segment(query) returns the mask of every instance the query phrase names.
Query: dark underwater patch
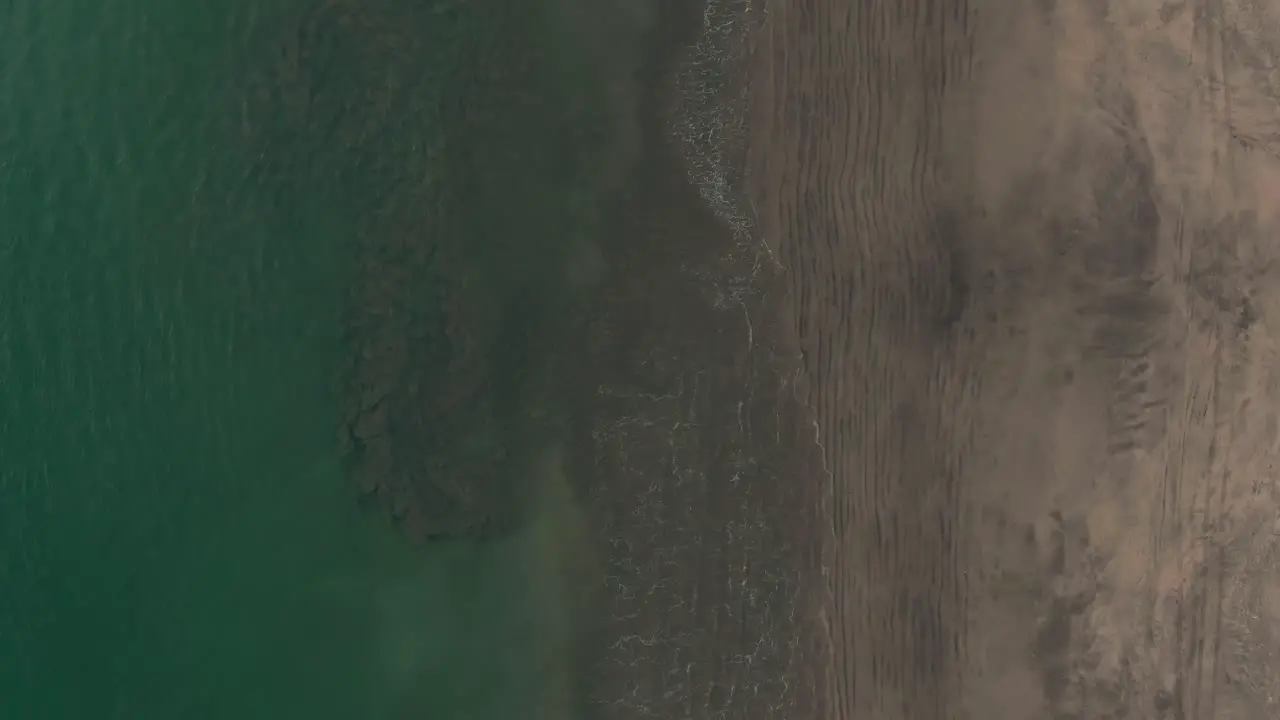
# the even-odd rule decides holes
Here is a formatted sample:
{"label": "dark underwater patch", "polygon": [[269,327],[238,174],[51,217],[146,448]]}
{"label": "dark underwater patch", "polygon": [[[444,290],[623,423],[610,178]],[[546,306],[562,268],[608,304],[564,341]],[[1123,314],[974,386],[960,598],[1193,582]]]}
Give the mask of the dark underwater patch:
{"label": "dark underwater patch", "polygon": [[273,135],[274,159],[286,195],[326,198],[348,222],[352,238],[350,292],[343,336],[348,360],[341,374],[340,437],[353,483],[417,538],[502,532],[520,523],[533,487],[529,460],[567,427],[560,390],[571,376],[581,315],[599,216],[626,164],[627,109],[617,103],[616,87],[630,81],[627,42],[618,43],[616,62],[589,57],[602,43],[565,23],[569,15],[548,4],[328,0],[301,16],[280,38],[275,78],[256,93],[258,125]]}

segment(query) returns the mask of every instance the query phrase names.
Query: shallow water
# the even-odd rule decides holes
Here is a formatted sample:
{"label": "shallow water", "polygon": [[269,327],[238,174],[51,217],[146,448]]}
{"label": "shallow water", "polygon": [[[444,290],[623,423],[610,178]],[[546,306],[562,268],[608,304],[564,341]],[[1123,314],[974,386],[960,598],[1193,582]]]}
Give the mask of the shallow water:
{"label": "shallow water", "polygon": [[[139,0],[87,7],[58,0],[9,4],[0,23],[0,339],[0,715],[7,718],[566,717],[574,712],[570,623],[580,562],[572,500],[556,459],[557,383],[589,254],[595,199],[625,174],[623,95],[605,92],[608,63],[582,63],[583,53],[630,53],[645,19],[612,13],[615,42],[577,32],[517,49],[539,58],[541,75],[521,76],[501,44],[534,19],[548,32],[598,20],[568,2],[503,17],[486,4],[365,3],[357,14],[338,3],[155,3]],[[506,307],[526,311],[517,350],[470,318],[494,370],[469,390],[488,394],[509,450],[486,481],[526,499],[512,525],[494,537],[459,536],[418,546],[359,492],[335,439],[351,394],[353,358],[378,357],[355,323],[369,263],[394,236],[411,246],[433,230],[454,233],[416,276],[390,283],[396,302],[419,308],[431,278],[451,278],[446,253],[464,256],[485,297],[506,296],[493,322],[513,322]],[[450,175],[431,163],[450,152]],[[448,418],[435,426],[474,434]]]}

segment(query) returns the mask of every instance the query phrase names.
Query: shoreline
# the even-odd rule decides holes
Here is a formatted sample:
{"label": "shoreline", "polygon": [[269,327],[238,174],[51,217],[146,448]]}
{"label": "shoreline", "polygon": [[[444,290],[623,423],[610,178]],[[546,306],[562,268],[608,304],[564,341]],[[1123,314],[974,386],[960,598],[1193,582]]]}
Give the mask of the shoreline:
{"label": "shoreline", "polygon": [[[698,10],[669,1],[661,5],[657,57],[645,65],[642,159],[615,215],[612,241],[602,248],[610,271],[588,337],[583,404],[587,416],[605,420],[579,430],[591,440],[576,448],[575,477],[589,479],[583,486],[597,543],[606,550],[602,624],[594,629],[590,643],[600,662],[592,678],[594,715],[616,719],[647,716],[817,717],[822,685],[813,588],[819,570],[811,479],[820,477],[821,461],[794,389],[795,354],[786,349],[778,273],[719,215],[690,177],[686,153],[670,124],[680,103],[677,76],[702,25]],[[683,14],[684,27],[673,29],[672,12]]]}

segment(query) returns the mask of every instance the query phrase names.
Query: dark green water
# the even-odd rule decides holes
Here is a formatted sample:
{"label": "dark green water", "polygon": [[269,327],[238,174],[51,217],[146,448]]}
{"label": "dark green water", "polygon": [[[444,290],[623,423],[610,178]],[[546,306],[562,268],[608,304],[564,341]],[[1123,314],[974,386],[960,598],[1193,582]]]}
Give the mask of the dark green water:
{"label": "dark green water", "polygon": [[[559,471],[558,389],[572,357],[573,319],[592,278],[593,217],[626,165],[626,76],[645,20],[596,3],[414,2],[279,3],[19,0],[0,9],[0,718],[525,718],[574,716],[571,618],[586,557],[566,478]],[[488,502],[519,494],[518,512],[505,534],[412,545],[374,502],[361,501],[335,439],[351,389],[351,366],[376,340],[352,324],[367,304],[352,293],[362,282],[391,288],[400,302],[429,309],[434,282],[454,282],[464,272],[482,310],[466,317],[489,371],[460,383],[487,412],[431,424],[477,445],[503,457],[487,464]],[[410,277],[386,280],[366,268],[381,253],[399,263],[387,237],[442,247],[403,263]],[[432,325],[427,322],[394,389],[433,373]]]}

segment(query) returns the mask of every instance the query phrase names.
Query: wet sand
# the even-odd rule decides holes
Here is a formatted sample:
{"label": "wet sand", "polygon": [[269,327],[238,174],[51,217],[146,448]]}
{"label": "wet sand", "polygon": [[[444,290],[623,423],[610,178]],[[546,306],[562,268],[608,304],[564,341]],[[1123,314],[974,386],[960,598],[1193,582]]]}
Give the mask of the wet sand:
{"label": "wet sand", "polygon": [[955,189],[962,181],[946,156],[950,116],[961,117],[974,25],[943,11],[873,3],[856,10],[839,3],[810,2],[796,8],[773,7],[763,29],[751,80],[751,191],[760,214],[760,233],[786,270],[789,316],[828,474],[807,480],[820,487],[822,562],[818,624],[824,640],[825,717],[909,718],[948,717],[951,699],[962,682],[960,654],[965,644],[965,529],[961,504],[975,400],[981,392],[976,339],[964,323],[973,301],[963,241],[968,208]]}

